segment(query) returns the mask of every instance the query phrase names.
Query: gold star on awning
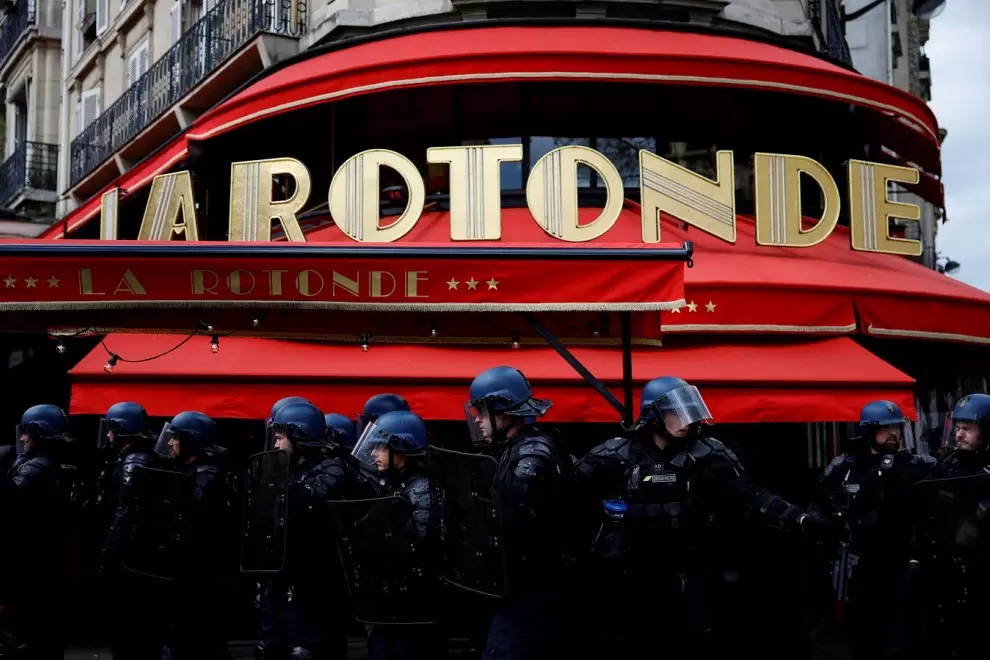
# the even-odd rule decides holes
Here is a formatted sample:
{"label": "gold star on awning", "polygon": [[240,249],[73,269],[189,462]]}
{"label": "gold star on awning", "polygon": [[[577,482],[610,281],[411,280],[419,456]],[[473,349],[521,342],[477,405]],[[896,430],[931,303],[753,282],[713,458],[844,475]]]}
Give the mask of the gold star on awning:
{"label": "gold star on awning", "polygon": [[488,281],[486,282],[489,290],[497,290],[497,289],[499,282],[493,277]]}
{"label": "gold star on awning", "polygon": [[31,276],[30,276],[25,279],[25,281],[28,289],[29,288],[36,288],[37,283],[38,279]]}
{"label": "gold star on awning", "polygon": [[448,290],[457,290],[459,283],[460,282],[453,278],[447,282],[448,286]]}
{"label": "gold star on awning", "polygon": [[716,307],[716,305],[711,301],[710,301],[705,305],[707,312],[714,312]]}
{"label": "gold star on awning", "polygon": [[690,313],[691,312],[697,312],[697,308],[698,306],[693,300],[686,305]]}
{"label": "gold star on awning", "polygon": [[47,283],[48,282],[50,288],[58,288],[59,286],[60,280],[53,276],[49,278],[48,277]]}
{"label": "gold star on awning", "polygon": [[16,284],[16,279],[8,274],[7,278],[4,280],[6,288],[15,288]]}
{"label": "gold star on awning", "polygon": [[472,277],[472,278],[467,281],[466,283],[468,286],[469,290],[476,290],[479,282]]}

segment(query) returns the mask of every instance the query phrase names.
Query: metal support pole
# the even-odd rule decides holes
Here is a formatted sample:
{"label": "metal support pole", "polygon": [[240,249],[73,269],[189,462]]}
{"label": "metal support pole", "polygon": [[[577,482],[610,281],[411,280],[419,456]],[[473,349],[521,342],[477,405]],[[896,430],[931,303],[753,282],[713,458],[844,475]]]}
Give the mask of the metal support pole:
{"label": "metal support pole", "polygon": [[626,412],[625,408],[622,404],[565,346],[544,327],[529,313],[523,312],[521,316],[525,322],[533,328],[546,342],[552,348],[597,392],[614,408],[625,418]]}
{"label": "metal support pole", "polygon": [[634,415],[633,386],[632,375],[631,313],[626,311],[620,312],[621,326],[622,356],[622,367],[625,410],[623,417],[623,424],[628,428],[633,424]]}

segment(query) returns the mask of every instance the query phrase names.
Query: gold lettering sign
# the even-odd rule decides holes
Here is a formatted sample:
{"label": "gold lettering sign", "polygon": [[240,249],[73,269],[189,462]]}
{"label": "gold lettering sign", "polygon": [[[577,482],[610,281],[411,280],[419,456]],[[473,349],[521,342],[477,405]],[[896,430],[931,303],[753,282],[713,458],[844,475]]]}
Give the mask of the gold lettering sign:
{"label": "gold lettering sign", "polygon": [[[389,150],[368,150],[351,157],[336,172],[331,183],[328,196],[329,209],[338,227],[349,237],[359,242],[392,242],[406,235],[418,221],[425,203],[425,184],[414,164],[402,155]],[[380,169],[383,165],[389,167],[397,172],[403,178],[408,194],[408,201],[405,209],[399,217],[385,226],[381,225],[380,208]]]}
{"label": "gold lettering sign", "polygon": [[[839,190],[833,178],[821,164],[809,158],[801,156],[756,153],[755,160],[756,200],[756,232],[757,242],[762,245],[794,247],[809,247],[824,241],[831,233],[837,224],[840,207]],[[824,193],[824,213],[813,227],[805,230],[802,225],[800,182],[801,174],[809,175],[819,186]]]}
{"label": "gold lettering sign", "polygon": [[154,240],[158,241],[171,240],[172,236],[183,236],[186,241],[199,241],[191,175],[187,170],[174,173],[159,175],[154,178],[149,195],[138,236],[138,240]]}
{"label": "gold lettering sign", "polygon": [[120,189],[115,187],[101,196],[101,215],[100,234],[101,240],[116,240],[118,236],[118,211],[119,195]]}
{"label": "gold lettering sign", "polygon": [[718,151],[716,155],[717,168],[716,177],[714,181],[645,150],[640,150],[642,232],[643,242],[654,243],[661,241],[660,213],[663,212],[733,244],[736,238],[736,219],[733,151]]}
{"label": "gold lettering sign", "polygon": [[428,148],[426,160],[430,163],[445,163],[450,165],[449,175],[450,187],[450,240],[466,241],[471,240],[497,240],[501,238],[500,162],[522,161],[523,149],[521,144],[509,145],[494,145]]}
{"label": "gold lettering sign", "polygon": [[890,253],[911,256],[921,256],[923,247],[920,241],[910,239],[894,238],[889,235],[889,218],[894,217],[916,221],[920,220],[920,209],[917,205],[890,201],[888,196],[889,182],[917,184],[920,176],[917,169],[873,163],[857,160],[850,160],[848,166],[849,191],[852,247],[857,250]]}
{"label": "gold lettering sign", "polygon": [[[554,149],[540,158],[534,166],[527,182],[526,194],[529,211],[548,235],[570,242],[586,242],[600,237],[613,226],[621,214],[623,199],[623,183],[618,170],[604,155],[590,148],[572,145]],[[605,185],[606,195],[606,206],[596,219],[586,224],[579,223],[578,184],[578,164],[588,166],[600,175]]]}
{"label": "gold lettering sign", "polygon": [[[304,242],[305,238],[297,220],[297,214],[307,203],[311,190],[311,179],[308,169],[300,161],[290,158],[273,159],[232,163],[231,177],[228,232],[230,241],[270,241],[273,221],[278,220],[288,240],[294,242]],[[273,201],[273,188],[275,177],[293,177],[295,188],[294,193],[285,200]]]}
{"label": "gold lettering sign", "polygon": [[[556,239],[572,243],[592,241],[604,236],[618,221],[624,200],[623,179],[605,155],[586,147],[571,145],[555,149],[537,161],[526,183],[527,206],[541,229]],[[425,204],[425,184],[415,165],[401,154],[386,150],[368,150],[351,157],[334,174],[328,192],[329,210],[337,227],[354,241],[386,244],[404,238],[418,222]],[[809,247],[824,241],[837,225],[841,200],[834,178],[819,162],[803,156],[761,153],[754,156],[756,193],[756,241],[763,246]],[[733,151],[716,152],[716,178],[708,179],[643,149],[639,155],[642,209],[641,226],[643,243],[661,242],[660,213],[667,214],[732,244],[736,239],[736,214]],[[271,241],[272,223],[278,220],[290,241],[306,241],[297,219],[311,192],[310,174],[302,162],[289,158],[232,163],[229,240]],[[448,165],[450,173],[450,236],[453,241],[501,240],[500,164],[522,160],[524,148],[519,144],[439,147],[427,149],[427,162]],[[916,221],[921,217],[918,206],[888,199],[889,182],[918,183],[918,170],[851,159],[848,168],[853,249],[916,256],[923,250],[920,241],[890,237],[887,225],[891,216]],[[139,235],[140,240],[165,240],[176,236],[199,240],[190,172],[179,172],[154,178]],[[285,287],[295,286],[305,296],[315,296],[328,284],[334,295],[356,296],[364,278],[335,272],[326,283],[318,273],[287,276],[287,271],[266,271],[270,295],[282,296]],[[193,295],[215,295],[223,284],[237,295],[248,295],[263,284],[264,277],[238,272],[219,275],[208,270],[193,274]],[[578,199],[578,166],[589,167],[603,182],[606,193],[605,207],[592,222],[581,222]],[[407,197],[406,207],[398,217],[380,217],[381,167],[391,168],[403,179]],[[424,277],[383,273],[370,276],[369,289],[377,298],[403,293],[418,298]],[[819,187],[825,210],[814,226],[805,229],[801,208],[802,176],[810,177]],[[101,198],[101,237],[110,241],[117,237],[120,191],[113,188]],[[80,290],[86,295],[105,295],[112,282],[94,288],[92,277],[80,270]],[[275,184],[295,188],[290,198],[273,202]]]}

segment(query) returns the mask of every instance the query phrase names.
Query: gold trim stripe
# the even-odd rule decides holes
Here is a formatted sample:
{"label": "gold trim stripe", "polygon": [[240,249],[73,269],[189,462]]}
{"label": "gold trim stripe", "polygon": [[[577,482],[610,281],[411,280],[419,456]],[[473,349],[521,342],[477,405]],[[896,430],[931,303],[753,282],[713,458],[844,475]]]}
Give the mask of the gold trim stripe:
{"label": "gold trim stripe", "polygon": [[228,300],[122,301],[63,301],[41,302],[12,302],[0,303],[0,312],[13,311],[81,310],[106,309],[153,309],[186,308],[190,309],[213,308],[257,308],[375,311],[432,311],[437,312],[496,311],[668,311],[686,306],[685,299],[675,301],[651,303],[439,303],[392,303],[317,301],[250,301]]}
{"label": "gold trim stripe", "polygon": [[715,332],[724,331],[728,332],[735,331],[741,332],[756,331],[790,332],[803,333],[830,333],[843,334],[856,332],[857,324],[853,323],[845,326],[812,326],[765,324],[663,324],[661,333],[711,331]]}
{"label": "gold trim stripe", "polygon": [[956,333],[881,328],[869,325],[867,329],[868,334],[878,336],[950,340],[985,345],[990,345],[990,338]]}

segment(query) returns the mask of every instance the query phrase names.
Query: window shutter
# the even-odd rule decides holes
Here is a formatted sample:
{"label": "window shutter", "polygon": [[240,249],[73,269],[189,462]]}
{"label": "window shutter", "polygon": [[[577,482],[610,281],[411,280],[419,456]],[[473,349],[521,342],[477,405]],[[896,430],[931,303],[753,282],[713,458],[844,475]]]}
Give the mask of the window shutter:
{"label": "window shutter", "polygon": [[170,18],[169,32],[170,38],[169,42],[170,46],[175,44],[179,41],[181,34],[181,5],[178,1],[173,4],[170,10],[169,20]]}
{"label": "window shutter", "polygon": [[96,11],[97,17],[96,21],[97,35],[101,34],[107,30],[109,22],[109,0],[96,0]]}
{"label": "window shutter", "polygon": [[82,25],[85,19],[86,11],[86,0],[76,0],[76,23],[79,27]]}
{"label": "window shutter", "polygon": [[98,87],[83,94],[83,127],[88,127],[92,122],[96,120],[100,112],[100,88]]}
{"label": "window shutter", "polygon": [[81,133],[83,127],[82,122],[82,107],[81,103],[77,101],[75,105],[74,112],[74,135],[77,136]]}
{"label": "window shutter", "polygon": [[133,86],[139,77],[138,67],[139,59],[139,52],[135,52],[128,58],[127,79],[127,86]]}
{"label": "window shutter", "polygon": [[142,77],[143,75],[147,73],[149,66],[149,45],[147,39],[139,49],[138,72],[138,78]]}

